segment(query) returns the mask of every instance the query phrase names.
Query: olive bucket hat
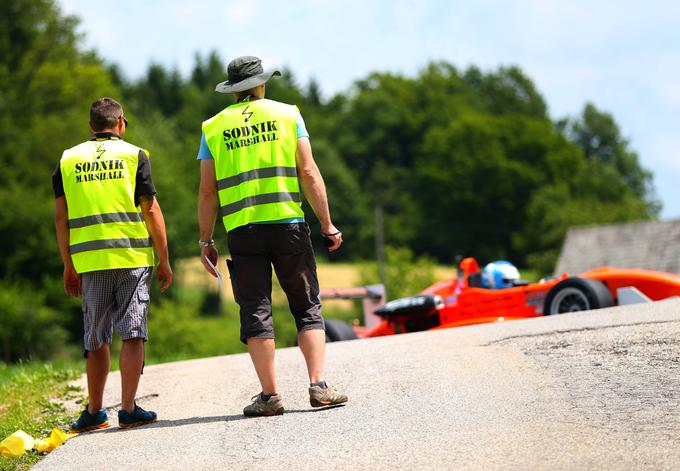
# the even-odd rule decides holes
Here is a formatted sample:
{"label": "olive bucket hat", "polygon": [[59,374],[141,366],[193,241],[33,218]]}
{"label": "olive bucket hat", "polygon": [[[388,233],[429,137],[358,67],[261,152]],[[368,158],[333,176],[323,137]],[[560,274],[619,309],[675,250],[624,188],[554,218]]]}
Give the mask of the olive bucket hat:
{"label": "olive bucket hat", "polygon": [[215,91],[221,93],[233,93],[245,91],[258,86],[268,81],[271,77],[276,75],[280,76],[281,74],[278,70],[264,71],[259,58],[252,56],[242,56],[234,59],[229,63],[227,68],[228,80],[217,85]]}

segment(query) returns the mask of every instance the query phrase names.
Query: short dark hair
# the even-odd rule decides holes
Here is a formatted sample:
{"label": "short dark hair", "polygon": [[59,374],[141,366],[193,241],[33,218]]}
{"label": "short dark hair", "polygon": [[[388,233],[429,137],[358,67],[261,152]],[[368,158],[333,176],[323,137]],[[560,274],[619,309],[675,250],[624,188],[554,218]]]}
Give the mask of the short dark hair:
{"label": "short dark hair", "polygon": [[123,115],[123,108],[117,101],[111,98],[105,97],[99,99],[92,103],[90,110],[90,123],[94,131],[100,131],[113,128],[115,127],[119,117]]}

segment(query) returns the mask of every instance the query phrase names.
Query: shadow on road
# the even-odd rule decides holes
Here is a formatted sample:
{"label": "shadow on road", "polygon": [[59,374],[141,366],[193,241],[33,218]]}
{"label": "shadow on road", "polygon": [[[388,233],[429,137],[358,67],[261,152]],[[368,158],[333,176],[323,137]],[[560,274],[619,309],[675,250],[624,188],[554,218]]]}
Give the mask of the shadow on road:
{"label": "shadow on road", "polygon": [[118,427],[112,427],[94,432],[104,434],[111,433],[126,432],[131,430],[142,429],[164,428],[169,427],[179,427],[188,425],[214,423],[217,422],[227,422],[245,419],[248,418],[242,415],[220,416],[215,416],[195,417],[183,419],[169,420],[159,420],[151,424],[126,429],[122,429]]}
{"label": "shadow on road", "polygon": [[200,424],[219,422],[228,422],[246,419],[246,417],[241,414],[239,415],[222,415],[218,416],[196,417],[172,420],[160,420],[146,427],[150,428],[155,428],[178,427],[187,425]]}
{"label": "shadow on road", "polygon": [[[201,424],[220,422],[229,422],[247,419],[255,419],[260,417],[247,417],[242,414],[236,415],[225,415],[215,416],[195,417],[183,419],[167,420],[159,420],[151,424],[140,426],[146,429],[174,427],[179,427],[188,425]],[[303,413],[320,412],[332,409],[345,407],[345,404],[309,409],[299,409],[285,410],[285,414]],[[132,429],[121,429],[117,427],[112,427],[102,430],[96,431],[96,433],[106,434],[110,433],[125,432]],[[131,428],[136,429],[137,427]]]}
{"label": "shadow on road", "polygon": [[319,412],[328,410],[332,409],[341,408],[345,407],[345,404],[338,404],[336,405],[332,405],[318,408],[308,409],[285,409],[285,410],[284,414],[297,413],[302,413]]}

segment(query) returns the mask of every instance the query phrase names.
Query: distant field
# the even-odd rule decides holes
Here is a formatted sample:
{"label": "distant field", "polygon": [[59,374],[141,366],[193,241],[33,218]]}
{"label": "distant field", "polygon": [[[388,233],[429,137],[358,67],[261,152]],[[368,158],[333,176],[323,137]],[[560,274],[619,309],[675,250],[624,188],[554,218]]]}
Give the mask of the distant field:
{"label": "distant field", "polygon": [[[361,266],[357,264],[335,264],[321,263],[317,268],[320,285],[321,289],[359,286],[361,278]],[[184,287],[198,288],[213,292],[219,291],[217,283],[204,269],[198,258],[182,259],[177,264],[177,283]],[[227,292],[222,294],[228,301],[233,302],[234,298],[229,281],[228,272],[224,259],[219,259],[218,268],[224,278]],[[272,297],[274,304],[286,304],[285,296],[274,276]],[[434,269],[437,280],[455,276],[455,271],[452,267],[439,266]],[[341,300],[325,301],[331,306],[342,308],[351,306],[351,301]]]}

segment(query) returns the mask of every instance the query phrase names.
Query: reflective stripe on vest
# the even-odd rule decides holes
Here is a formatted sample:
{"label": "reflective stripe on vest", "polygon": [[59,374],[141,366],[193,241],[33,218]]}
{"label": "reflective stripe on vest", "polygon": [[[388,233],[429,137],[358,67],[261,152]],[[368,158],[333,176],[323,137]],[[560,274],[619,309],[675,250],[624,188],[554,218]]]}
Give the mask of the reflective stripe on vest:
{"label": "reflective stripe on vest", "polygon": [[82,273],[99,270],[153,266],[153,250],[150,237],[142,216],[134,201],[134,193],[140,148],[114,138],[105,140],[88,141],[64,152],[60,164],[68,210],[69,240],[71,257],[77,272]]}
{"label": "reflective stripe on vest", "polygon": [[229,177],[217,181],[217,186],[218,190],[226,189],[247,181],[263,178],[269,178],[277,176],[292,177],[297,177],[297,171],[296,167],[271,167],[267,168],[256,169],[248,171]]}
{"label": "reflective stripe on vest", "polygon": [[95,250],[104,249],[125,248],[129,248],[152,247],[151,240],[150,238],[143,238],[139,239],[110,239],[90,241],[72,245],[70,247],[71,254],[75,254]]}
{"label": "reflective stripe on vest", "polygon": [[252,222],[264,222],[303,217],[295,156],[297,148],[297,127],[296,120],[298,112],[296,107],[269,100],[263,99],[233,105],[203,123],[203,132],[214,159],[220,205],[220,214],[227,231]]}
{"label": "reflective stripe on vest", "polygon": [[276,193],[263,194],[247,197],[239,201],[220,207],[220,213],[224,218],[238,212],[246,208],[259,205],[281,202],[301,202],[299,192],[294,193],[284,192]]}
{"label": "reflective stripe on vest", "polygon": [[143,219],[140,213],[135,212],[133,213],[113,213],[101,214],[72,219],[69,219],[68,223],[70,229],[89,226],[96,224],[103,224],[109,222],[142,222]]}

